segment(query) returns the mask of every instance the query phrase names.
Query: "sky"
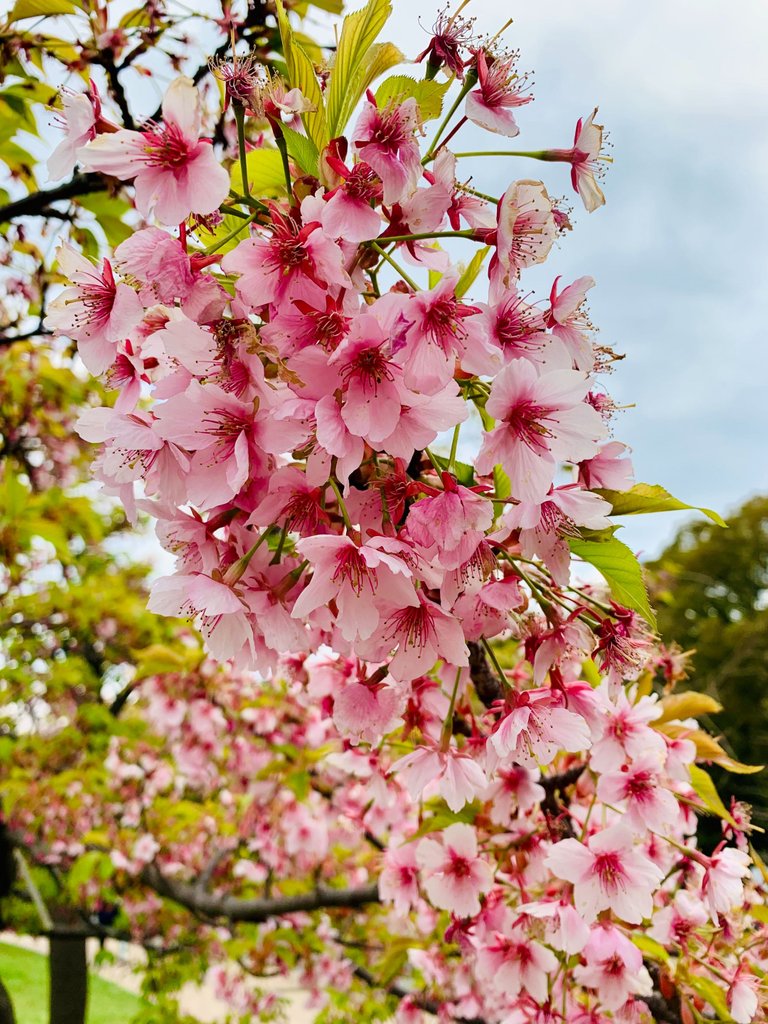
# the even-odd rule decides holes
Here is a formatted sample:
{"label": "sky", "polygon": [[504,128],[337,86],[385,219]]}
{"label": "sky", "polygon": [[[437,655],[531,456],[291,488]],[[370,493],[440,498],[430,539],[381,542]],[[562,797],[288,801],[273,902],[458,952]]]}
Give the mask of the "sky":
{"label": "sky", "polygon": [[[768,6],[761,0],[726,4],[715,0],[531,0],[501,4],[496,0],[472,0],[467,10],[477,18],[476,29],[493,35],[506,16],[515,19],[504,38],[520,53],[520,70],[533,70],[535,102],[517,112],[521,133],[512,141],[464,128],[454,149],[532,149],[570,146],[576,120],[599,105],[599,120],[609,132],[614,160],[603,183],[608,205],[588,216],[571,192],[566,167],[513,158],[462,161],[461,174],[474,172],[482,190],[498,196],[514,178],[542,178],[553,195],[567,195],[574,208],[575,227],[540,270],[525,273],[522,284],[544,298],[555,273],[567,280],[589,273],[598,284],[590,293],[591,318],[600,328],[600,338],[627,356],[605,382],[618,405],[636,405],[618,415],[614,436],[632,446],[637,479],[663,485],[683,500],[727,513],[750,495],[768,489],[765,454],[768,395],[768,62],[765,58]],[[424,48],[435,15],[432,0],[394,0],[394,24],[387,34],[410,54]],[[684,513],[625,518],[621,539],[647,557],[658,553],[688,515]]]}

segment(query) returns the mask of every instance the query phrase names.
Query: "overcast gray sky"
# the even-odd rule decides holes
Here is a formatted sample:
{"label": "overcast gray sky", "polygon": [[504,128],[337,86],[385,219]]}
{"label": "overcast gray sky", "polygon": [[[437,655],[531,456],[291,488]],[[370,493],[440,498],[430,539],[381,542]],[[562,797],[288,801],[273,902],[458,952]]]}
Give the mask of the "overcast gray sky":
{"label": "overcast gray sky", "polygon": [[[472,0],[467,12],[476,15],[478,30],[493,32],[507,16],[515,19],[505,38],[521,52],[520,68],[534,70],[536,102],[518,112],[521,135],[509,143],[468,127],[454,149],[559,147],[570,145],[576,119],[600,105],[599,121],[609,130],[615,161],[604,182],[607,206],[588,216],[574,196],[575,229],[539,272],[529,272],[522,282],[543,296],[555,273],[570,278],[589,273],[598,281],[590,296],[591,313],[603,339],[627,355],[607,383],[617,402],[637,404],[617,417],[616,437],[632,445],[638,479],[662,484],[682,499],[726,512],[752,493],[767,489],[765,450],[768,396],[768,60],[768,5],[762,0],[644,0],[531,0],[502,4],[493,0]],[[570,194],[565,167],[514,159],[462,162],[492,194],[499,194],[514,177],[543,177],[553,194]],[[408,53],[420,51],[434,18],[433,0],[394,0],[395,28],[388,34]],[[657,552],[686,516],[665,514],[629,518],[621,539],[648,555]]]}

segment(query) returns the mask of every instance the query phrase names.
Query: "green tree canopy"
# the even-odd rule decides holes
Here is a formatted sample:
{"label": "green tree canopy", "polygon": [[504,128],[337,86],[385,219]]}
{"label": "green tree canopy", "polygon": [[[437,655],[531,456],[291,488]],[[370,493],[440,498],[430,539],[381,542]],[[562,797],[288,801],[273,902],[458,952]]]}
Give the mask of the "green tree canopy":
{"label": "green tree canopy", "polygon": [[[753,764],[768,764],[768,496],[758,496],[746,502],[729,520],[727,531],[706,520],[687,524],[650,567],[659,628],[664,640],[677,642],[684,650],[694,650],[692,683],[695,688],[709,694],[725,707],[712,724],[723,736],[721,742],[736,759]],[[764,772],[728,777],[728,790],[752,805],[755,823],[768,829],[768,778]]]}

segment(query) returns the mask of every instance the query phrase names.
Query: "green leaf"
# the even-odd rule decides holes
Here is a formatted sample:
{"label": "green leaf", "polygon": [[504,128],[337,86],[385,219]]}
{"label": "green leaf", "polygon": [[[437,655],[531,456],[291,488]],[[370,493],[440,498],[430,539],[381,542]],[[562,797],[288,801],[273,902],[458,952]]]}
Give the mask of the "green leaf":
{"label": "green leaf", "polygon": [[670,955],[663,945],[650,937],[635,931],[631,936],[631,940],[643,954],[658,962],[667,963],[670,959]]}
{"label": "green leaf", "polygon": [[593,687],[599,686],[602,681],[602,677],[596,664],[590,657],[582,663],[582,677]]}
{"label": "green leaf", "polygon": [[282,129],[290,157],[305,173],[316,177],[318,173],[319,154],[315,143],[309,138],[295,131],[286,125],[282,125]]}
{"label": "green leaf", "polygon": [[653,723],[656,725],[675,720],[682,720],[688,718],[697,718],[705,714],[713,714],[722,711],[722,705],[713,698],[705,694],[692,691],[688,691],[677,694],[671,694],[663,698],[659,705],[663,708],[662,715]]}
{"label": "green leaf", "polygon": [[455,291],[458,298],[462,298],[474,283],[482,269],[483,264],[489,252],[491,247],[487,246],[477,250],[477,251],[458,279]]}
{"label": "green leaf", "polygon": [[723,803],[711,778],[708,773],[696,765],[691,765],[689,769],[691,785],[706,810],[722,819],[732,826],[738,827],[732,816]]}
{"label": "green leaf", "polygon": [[509,476],[500,464],[494,465],[493,473],[495,496],[500,499],[509,497],[511,493],[511,482]]}
{"label": "green leaf", "polygon": [[302,114],[302,121],[308,136],[312,139],[319,151],[325,146],[329,139],[323,96],[312,61],[294,37],[282,0],[276,0],[277,16],[290,85],[299,89],[303,95],[314,107],[313,111]]}
{"label": "green leaf", "polygon": [[442,807],[425,817],[416,833],[410,836],[406,842],[410,843],[432,832],[442,831],[451,825],[459,822],[473,824],[478,813],[478,803],[465,805],[459,812],[452,812],[441,800]]}
{"label": "green leaf", "polygon": [[9,17],[11,22],[33,17],[39,17],[52,15],[71,14],[76,12],[77,8],[71,0],[16,0]]}
{"label": "green leaf", "polygon": [[376,99],[379,107],[384,107],[391,103],[399,104],[410,98],[416,99],[421,114],[421,118],[424,122],[439,118],[442,112],[443,99],[452,81],[441,82],[434,80],[418,80],[406,75],[395,75],[385,80],[378,88],[376,92]]}
{"label": "green leaf", "polygon": [[585,541],[579,538],[569,538],[569,545],[573,554],[594,566],[604,577],[610,588],[611,593],[617,602],[641,614],[652,627],[656,629],[656,620],[648,598],[640,564],[628,546],[612,536],[604,542]]}
{"label": "green leaf", "polygon": [[685,503],[676,498],[660,485],[638,483],[628,491],[622,492],[604,489],[599,489],[595,492],[613,505],[613,515],[628,515],[685,510],[695,510],[701,512],[712,520],[716,525],[727,528],[727,524],[718,513],[710,509]]}
{"label": "green leaf", "polygon": [[724,992],[718,984],[712,978],[690,974],[687,978],[687,983],[689,987],[709,1003],[718,1016],[718,1020],[730,1023],[733,1019],[728,1009]]}
{"label": "green leaf", "polygon": [[[368,4],[362,9],[345,16],[328,89],[328,128],[332,138],[342,133],[347,118],[363,93],[353,88],[353,83],[366,78],[365,69],[370,50],[390,15],[391,7],[389,0],[369,0]],[[382,67],[379,74],[387,69]]]}
{"label": "green leaf", "polygon": [[[285,193],[286,188],[282,162],[279,151],[271,148],[263,148],[248,151],[246,155],[246,163],[251,193],[255,198],[275,197]],[[233,164],[230,172],[232,189],[240,193],[244,192],[239,160]]]}
{"label": "green leaf", "polygon": [[333,14],[341,14],[343,7],[343,0],[310,0],[313,6]]}

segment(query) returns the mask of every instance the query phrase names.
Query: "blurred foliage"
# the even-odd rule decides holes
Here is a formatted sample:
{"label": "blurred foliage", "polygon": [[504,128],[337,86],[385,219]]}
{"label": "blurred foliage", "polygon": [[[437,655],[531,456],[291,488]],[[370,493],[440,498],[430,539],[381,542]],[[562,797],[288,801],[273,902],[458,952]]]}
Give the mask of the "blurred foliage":
{"label": "blurred foliage", "polygon": [[[659,557],[648,566],[652,596],[656,606],[660,632],[665,641],[678,643],[685,650],[693,650],[691,686],[714,697],[725,709],[708,723],[715,733],[722,733],[721,743],[736,759],[753,764],[768,764],[768,495],[751,499],[729,518],[727,531],[709,522],[695,522],[685,526]],[[755,823],[768,829],[768,772],[727,776],[727,790],[752,806]],[[768,838],[758,835],[755,844],[766,850]],[[715,769],[713,773],[720,780],[722,773]]]}

